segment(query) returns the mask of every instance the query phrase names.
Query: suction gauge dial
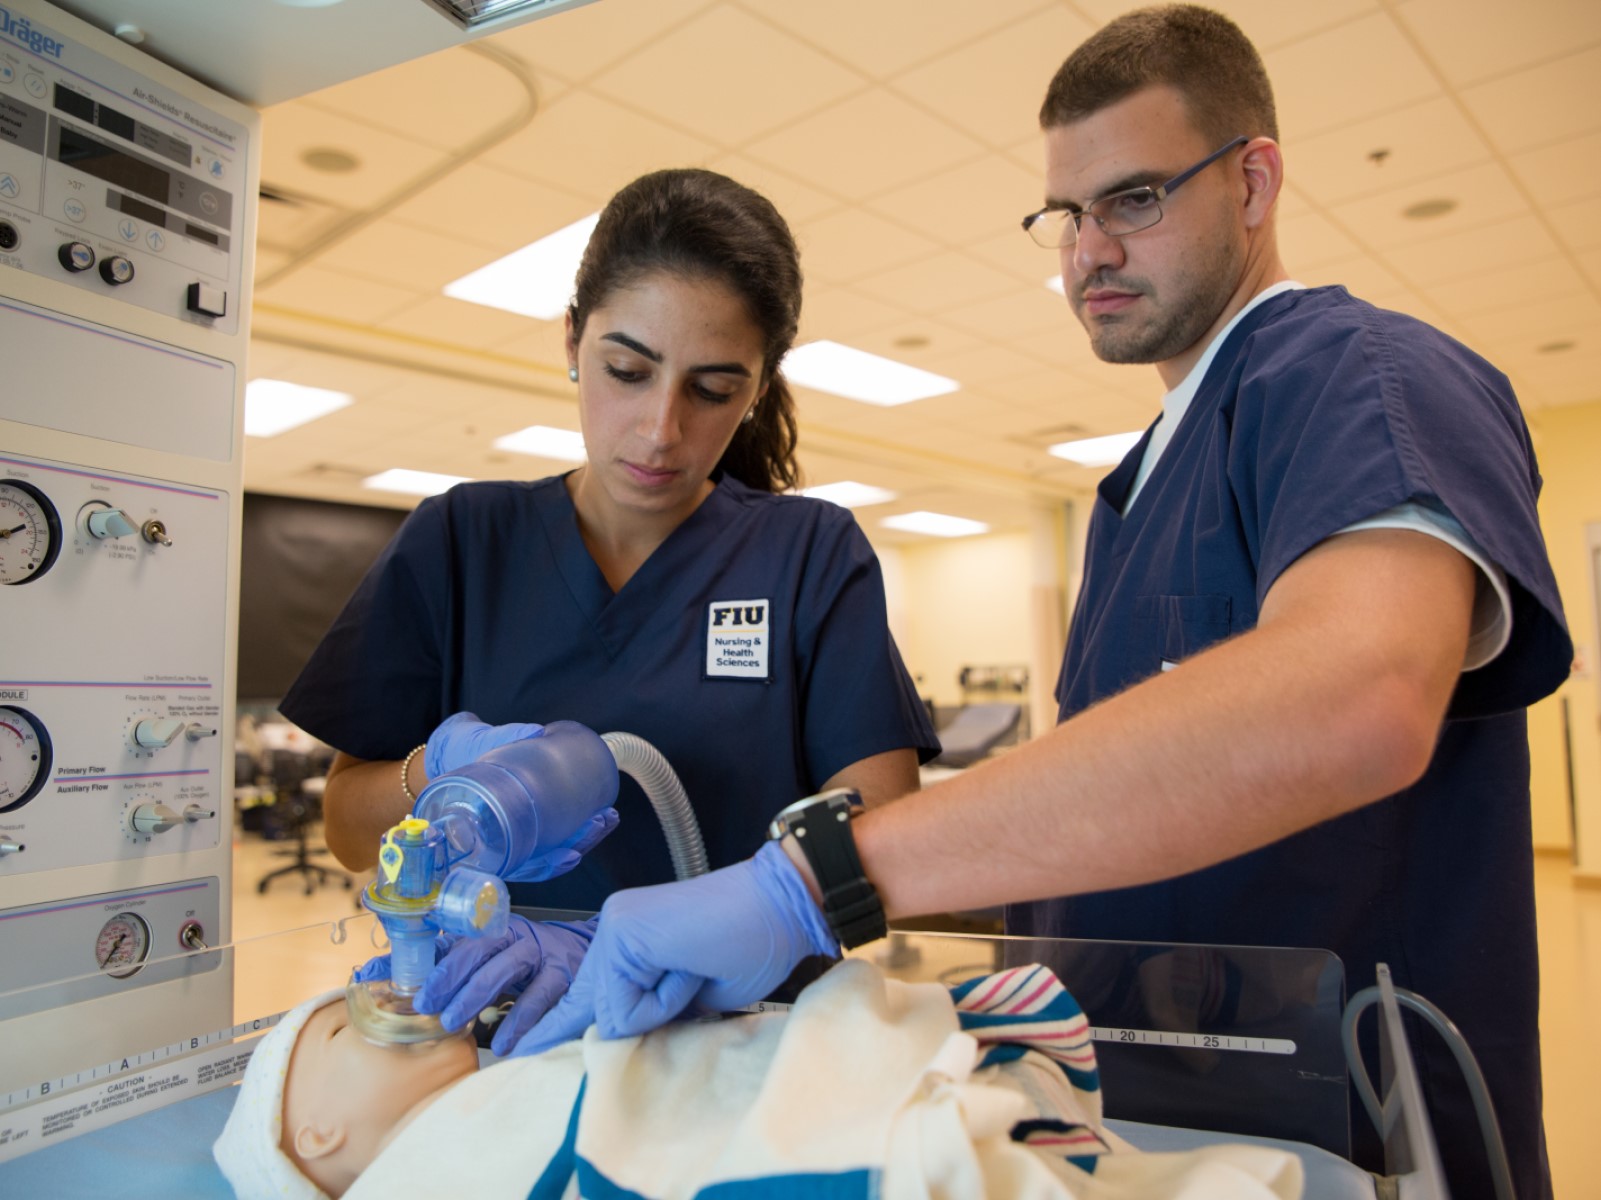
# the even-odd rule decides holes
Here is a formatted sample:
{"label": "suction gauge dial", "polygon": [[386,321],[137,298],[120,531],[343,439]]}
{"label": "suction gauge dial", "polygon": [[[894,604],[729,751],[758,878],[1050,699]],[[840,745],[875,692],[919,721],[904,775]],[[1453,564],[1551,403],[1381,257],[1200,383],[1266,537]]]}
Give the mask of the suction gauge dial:
{"label": "suction gauge dial", "polygon": [[31,484],[15,479],[2,479],[0,483],[0,585],[16,585],[28,583],[48,572],[56,561],[62,543],[62,529],[57,509],[45,494]]}
{"label": "suction gauge dial", "polygon": [[52,764],[52,744],[45,726],[28,711],[12,706],[0,706],[0,814],[19,808],[40,792],[48,781]]}
{"label": "suction gauge dial", "polygon": [[139,972],[149,952],[151,940],[149,927],[142,917],[130,912],[115,915],[105,922],[97,937],[95,952],[96,963],[101,970],[113,978],[125,978]]}

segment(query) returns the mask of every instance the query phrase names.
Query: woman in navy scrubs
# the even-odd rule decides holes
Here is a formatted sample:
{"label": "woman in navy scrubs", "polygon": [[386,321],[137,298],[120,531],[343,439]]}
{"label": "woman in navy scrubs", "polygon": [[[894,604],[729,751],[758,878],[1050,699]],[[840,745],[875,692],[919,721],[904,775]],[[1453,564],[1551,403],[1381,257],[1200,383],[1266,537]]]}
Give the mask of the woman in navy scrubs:
{"label": "woman in navy scrubs", "polygon": [[[560,478],[463,484],[420,504],[366,577],[280,707],[289,719],[338,749],[325,796],[328,845],[351,868],[373,864],[382,832],[409,812],[401,761],[449,715],[468,710],[490,724],[568,720],[643,737],[663,753],[683,781],[716,868],[753,854],[778,809],[823,787],[854,786],[869,804],[916,788],[918,764],[939,747],[887,627],[881,568],[847,510],[784,492],[796,485],[794,404],[778,365],[795,338],[802,291],[797,251],[788,227],[769,201],[730,179],[704,170],[648,174],[620,191],[604,210],[585,255],[567,322],[567,350],[589,461]],[[512,888],[516,903],[594,911],[612,891],[673,878],[665,839],[643,794],[625,777],[617,804],[621,825],[561,878]],[[413,794],[427,781],[419,753],[404,780]]]}

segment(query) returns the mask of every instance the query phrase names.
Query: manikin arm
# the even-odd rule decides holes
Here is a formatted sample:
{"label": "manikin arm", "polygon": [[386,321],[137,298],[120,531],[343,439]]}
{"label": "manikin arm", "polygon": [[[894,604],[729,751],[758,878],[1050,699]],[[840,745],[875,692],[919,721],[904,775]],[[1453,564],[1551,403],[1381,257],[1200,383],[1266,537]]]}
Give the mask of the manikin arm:
{"label": "manikin arm", "polygon": [[1474,566],[1457,551],[1425,535],[1395,529],[1334,536],[1302,557],[1277,580],[1263,603],[1258,627],[1092,708],[1016,751],[857,819],[853,826],[861,858],[892,919],[1138,885],[1193,871],[1267,844],[1401,790],[1425,771],[1464,656],[1475,589]]}

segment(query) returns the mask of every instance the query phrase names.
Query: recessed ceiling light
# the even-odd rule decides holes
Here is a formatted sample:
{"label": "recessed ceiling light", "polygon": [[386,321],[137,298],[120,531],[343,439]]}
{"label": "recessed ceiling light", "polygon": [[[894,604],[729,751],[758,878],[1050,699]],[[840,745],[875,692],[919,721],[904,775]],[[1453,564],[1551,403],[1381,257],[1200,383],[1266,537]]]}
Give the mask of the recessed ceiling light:
{"label": "recessed ceiling light", "polygon": [[317,8],[330,7],[343,2],[343,0],[275,0],[279,4],[286,7],[301,8]]}
{"label": "recessed ceiling light", "polygon": [[926,511],[916,511],[885,518],[880,522],[883,526],[902,531],[950,538],[976,535],[988,532],[989,528],[987,524],[973,520]]}
{"label": "recessed ceiling light", "polygon": [[585,444],[581,432],[540,425],[535,425],[495,439],[492,445],[496,448],[539,457],[564,461],[581,462],[586,458]]}
{"label": "recessed ceiling light", "polygon": [[1455,210],[1458,206],[1458,200],[1442,197],[1421,201],[1409,206],[1403,210],[1403,216],[1409,219],[1420,220],[1430,219],[1445,215]]}
{"label": "recessed ceiling light", "polygon": [[1551,354],[1564,352],[1573,349],[1577,343],[1571,340],[1557,340],[1540,345],[1537,349],[1537,353]]}
{"label": "recessed ceiling light", "polygon": [[261,378],[247,383],[244,431],[247,436],[266,438],[274,436],[350,405],[354,401],[350,394],[300,385],[284,381]]}
{"label": "recessed ceiling light", "polygon": [[1047,289],[1059,295],[1065,296],[1065,287],[1061,274],[1056,274],[1045,280],[1044,285]]}
{"label": "recessed ceiling light", "polygon": [[918,334],[899,336],[892,341],[892,345],[899,349],[913,350],[926,348],[930,343],[930,339],[926,336]]}
{"label": "recessed ceiling light", "polygon": [[467,477],[463,477],[409,469],[393,468],[362,480],[362,487],[405,494],[427,496],[442,493],[454,485],[468,481]]}
{"label": "recessed ceiling light", "polygon": [[825,500],[847,508],[863,507],[887,502],[896,498],[896,493],[883,488],[847,480],[802,489],[801,495]]}
{"label": "recessed ceiling light", "polygon": [[562,317],[573,296],[576,273],[599,214],[595,213],[445,285],[444,292],[447,296],[547,321]]}
{"label": "recessed ceiling light", "polygon": [[359,164],[359,159],[353,154],[344,150],[328,147],[311,148],[302,153],[301,159],[304,164],[315,170],[327,173],[345,173],[355,169]]}
{"label": "recessed ceiling light", "polygon": [[1097,467],[1119,463],[1144,435],[1143,430],[1125,433],[1081,439],[1055,444],[1048,447],[1048,454],[1084,466]]}
{"label": "recessed ceiling light", "polygon": [[795,348],[783,359],[782,368],[787,379],[794,383],[851,399],[882,406],[893,406],[957,391],[960,386],[957,381],[883,357],[826,340],[819,340]]}

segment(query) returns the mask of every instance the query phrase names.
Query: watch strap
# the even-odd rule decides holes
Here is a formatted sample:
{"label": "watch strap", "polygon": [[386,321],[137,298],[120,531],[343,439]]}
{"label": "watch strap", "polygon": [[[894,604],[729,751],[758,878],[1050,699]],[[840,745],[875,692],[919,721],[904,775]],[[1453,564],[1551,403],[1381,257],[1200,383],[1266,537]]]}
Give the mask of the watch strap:
{"label": "watch strap", "polygon": [[885,936],[887,924],[880,897],[863,870],[850,825],[850,810],[845,806],[821,802],[803,811],[792,823],[792,831],[817,880],[822,896],[822,910],[830,928],[844,948],[852,948]]}

